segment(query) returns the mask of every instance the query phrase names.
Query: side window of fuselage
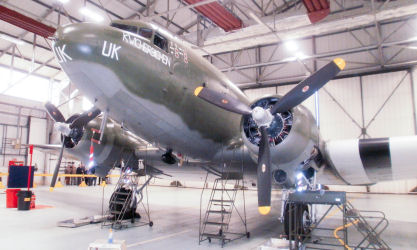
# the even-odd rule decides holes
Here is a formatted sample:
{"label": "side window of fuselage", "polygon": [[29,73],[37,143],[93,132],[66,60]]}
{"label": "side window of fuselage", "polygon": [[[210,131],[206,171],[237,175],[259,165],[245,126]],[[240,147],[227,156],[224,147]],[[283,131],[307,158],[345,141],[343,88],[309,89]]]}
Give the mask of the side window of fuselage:
{"label": "side window of fuselage", "polygon": [[152,31],[153,33],[152,29],[146,28],[141,28],[140,27],[139,32],[138,34],[143,37],[146,38],[150,39],[152,36]]}
{"label": "side window of fuselage", "polygon": [[114,23],[112,23],[111,26],[116,28],[120,29],[137,34],[137,28],[138,27],[129,25]]}
{"label": "side window of fuselage", "polygon": [[164,37],[161,35],[157,33],[155,33],[154,39],[154,43],[155,45],[163,50],[168,52],[168,40]]}

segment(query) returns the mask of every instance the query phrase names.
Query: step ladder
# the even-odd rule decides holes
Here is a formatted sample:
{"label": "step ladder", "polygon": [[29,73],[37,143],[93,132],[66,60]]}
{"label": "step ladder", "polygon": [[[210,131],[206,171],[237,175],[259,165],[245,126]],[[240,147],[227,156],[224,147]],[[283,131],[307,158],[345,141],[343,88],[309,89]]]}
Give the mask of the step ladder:
{"label": "step ladder", "polygon": [[351,203],[348,200],[346,203],[346,210],[345,212],[347,220],[354,225],[358,232],[362,233],[363,239],[354,247],[360,249],[367,249],[371,248],[376,249],[391,249],[388,245],[381,237],[382,232],[388,227],[389,223],[382,211],[375,211],[359,210],[355,209]]}
{"label": "step ladder", "polygon": [[[201,194],[200,205],[200,217],[199,244],[207,239],[210,243],[212,239],[219,239],[223,247],[228,242],[244,237],[250,238],[250,234],[247,229],[246,215],[245,200],[243,182],[243,171],[237,172],[220,172],[212,168],[207,173],[203,189]],[[210,196],[204,216],[202,216],[202,200],[204,191],[208,185],[207,180],[210,173],[217,176],[212,187]],[[233,211],[237,214],[242,223],[243,229],[241,232],[233,232],[229,229]],[[242,191],[243,203],[243,212],[239,212],[238,208],[234,205],[239,191]]]}
{"label": "step ladder", "polygon": [[[109,201],[109,208],[105,214],[105,219],[102,224],[103,227],[109,226],[114,229],[119,229],[126,228],[130,226],[139,226],[148,225],[152,228],[153,224],[150,218],[149,204],[146,201],[146,207],[143,201],[143,191],[147,186],[152,178],[152,176],[147,176],[143,168],[137,171],[130,171],[122,172],[115,187],[114,191]],[[141,204],[142,206],[147,218],[142,218],[136,211]],[[139,183],[140,179],[144,179],[144,184]],[[143,220],[138,221],[139,219]]]}

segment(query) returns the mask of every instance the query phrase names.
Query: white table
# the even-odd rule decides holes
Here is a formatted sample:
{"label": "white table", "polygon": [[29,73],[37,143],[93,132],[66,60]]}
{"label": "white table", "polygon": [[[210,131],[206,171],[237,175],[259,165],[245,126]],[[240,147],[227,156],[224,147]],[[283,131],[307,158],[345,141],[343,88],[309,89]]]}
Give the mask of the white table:
{"label": "white table", "polygon": [[89,245],[88,250],[126,250],[126,247],[125,240],[113,240],[113,243],[107,243],[107,240],[103,239],[99,239]]}

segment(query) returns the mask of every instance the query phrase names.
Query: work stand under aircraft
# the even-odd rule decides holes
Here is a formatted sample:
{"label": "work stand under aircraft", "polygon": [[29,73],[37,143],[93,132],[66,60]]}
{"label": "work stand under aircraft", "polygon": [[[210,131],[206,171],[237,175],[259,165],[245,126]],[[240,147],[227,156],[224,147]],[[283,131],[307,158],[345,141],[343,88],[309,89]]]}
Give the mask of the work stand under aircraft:
{"label": "work stand under aircraft", "polygon": [[[285,204],[286,208],[284,228],[287,233],[285,236],[288,241],[287,249],[387,249],[391,249],[381,236],[384,230],[388,227],[389,223],[382,211],[371,211],[355,209],[351,203],[346,198],[346,192],[341,192],[318,190],[313,191],[293,192],[289,194]],[[308,206],[312,211],[319,206],[324,208],[324,213],[312,219],[307,213],[300,216],[300,212],[307,211],[303,207]],[[337,223],[336,227],[326,225],[323,221],[331,216],[338,211],[342,212],[340,217],[334,219]],[[362,237],[354,237],[350,236],[353,233],[358,234]]]}
{"label": "work stand under aircraft", "polygon": [[[153,226],[153,221],[151,221],[150,215],[149,204],[147,200],[148,194],[147,187],[150,181],[154,177],[151,175],[147,175],[146,168],[145,166],[137,171],[133,171],[128,168],[124,169],[121,173],[112,195],[110,199],[108,208],[104,215],[105,219],[102,224],[102,228],[108,226],[114,229],[121,229],[135,226],[135,227],[147,225],[151,227]],[[143,212],[141,216],[137,210],[141,207],[143,208]],[[146,202],[144,202],[144,190],[146,194]],[[104,198],[102,202],[104,203]]]}

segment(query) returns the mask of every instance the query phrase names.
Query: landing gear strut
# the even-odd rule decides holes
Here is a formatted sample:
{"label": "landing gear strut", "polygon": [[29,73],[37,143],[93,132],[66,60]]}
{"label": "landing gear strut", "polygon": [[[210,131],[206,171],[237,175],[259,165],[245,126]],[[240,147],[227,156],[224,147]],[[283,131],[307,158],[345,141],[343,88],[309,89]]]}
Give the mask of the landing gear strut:
{"label": "landing gear strut", "polygon": [[283,223],[285,236],[287,240],[299,240],[303,241],[311,232],[311,226],[315,220],[315,209],[314,205],[309,205],[302,203],[293,203],[288,201],[289,194],[292,192],[300,192],[311,191],[320,189],[320,185],[316,185],[315,180],[315,172],[308,178],[302,173],[297,174],[296,181],[295,189],[289,190],[283,190],[282,198],[281,217],[281,222]]}

